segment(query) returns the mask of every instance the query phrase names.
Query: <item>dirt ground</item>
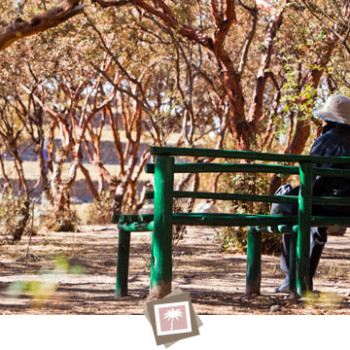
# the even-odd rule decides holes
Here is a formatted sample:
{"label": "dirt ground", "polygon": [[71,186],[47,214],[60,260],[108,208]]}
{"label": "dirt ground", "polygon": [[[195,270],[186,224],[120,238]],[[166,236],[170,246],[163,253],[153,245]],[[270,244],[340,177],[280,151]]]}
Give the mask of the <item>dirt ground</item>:
{"label": "dirt ground", "polygon": [[[129,296],[117,299],[114,294],[117,251],[118,232],[115,225],[104,226],[80,226],[77,233],[60,233],[54,232],[23,238],[19,244],[11,245],[0,241],[1,258],[0,263],[0,314],[142,314],[148,299],[150,256],[150,233],[132,233],[129,275]],[[210,228],[191,227],[186,234],[176,245],[173,272],[173,288],[179,288],[190,292],[195,311],[199,314],[232,314],[350,314],[350,231],[343,237],[330,236],[314,282],[315,293],[306,298],[294,300],[286,294],[276,294],[273,289],[281,283],[283,275],[279,269],[279,257],[263,256],[261,295],[254,298],[245,298],[245,255],[226,253],[221,251],[215,241],[215,230]]]}

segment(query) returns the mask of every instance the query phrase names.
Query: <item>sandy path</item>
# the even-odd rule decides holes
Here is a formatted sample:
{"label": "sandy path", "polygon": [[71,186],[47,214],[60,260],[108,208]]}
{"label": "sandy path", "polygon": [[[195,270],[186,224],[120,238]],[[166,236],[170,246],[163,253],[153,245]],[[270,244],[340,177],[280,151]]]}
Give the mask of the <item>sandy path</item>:
{"label": "sandy path", "polygon": [[[0,278],[0,314],[141,314],[147,301],[149,280],[150,250],[150,238],[148,233],[133,233],[132,240],[129,279],[129,296],[121,299],[115,298],[114,294],[116,255],[118,233],[114,225],[105,226],[81,226],[78,233],[50,233],[33,237],[31,242],[28,261],[26,261],[28,237],[25,237],[19,245],[15,246],[5,244],[1,245]],[[314,283],[315,289],[323,293],[306,302],[302,300],[296,301],[290,300],[287,294],[276,295],[273,291],[283,278],[279,268],[279,257],[263,256],[261,296],[250,300],[244,296],[245,284],[245,255],[222,253],[214,242],[215,232],[212,228],[190,228],[184,239],[180,240],[176,246],[173,273],[173,288],[179,288],[191,292],[192,299],[196,312],[200,314],[268,314],[272,312],[279,314],[350,314],[350,232],[342,237],[330,236]],[[19,281],[39,281],[32,298],[26,290],[16,295],[8,292],[10,286]],[[63,261],[64,269],[55,274],[38,274],[39,271],[51,271],[55,268],[54,258],[58,255],[64,256],[68,259]],[[75,271],[77,274],[66,273]]]}

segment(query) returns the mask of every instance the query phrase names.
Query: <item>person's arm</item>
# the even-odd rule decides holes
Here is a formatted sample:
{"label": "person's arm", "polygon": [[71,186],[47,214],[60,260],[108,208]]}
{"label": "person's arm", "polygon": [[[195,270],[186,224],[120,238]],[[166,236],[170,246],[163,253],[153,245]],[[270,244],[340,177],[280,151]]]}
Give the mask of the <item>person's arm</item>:
{"label": "person's arm", "polygon": [[[322,135],[316,139],[312,146],[310,153],[310,155],[320,156],[324,156],[327,155],[327,147],[331,141],[329,136],[326,134]],[[314,179],[313,190],[313,194],[315,195],[319,195],[322,193],[322,189],[326,184],[326,177],[316,176]],[[331,167],[329,166],[331,165],[322,163],[323,164],[313,164],[313,167]]]}

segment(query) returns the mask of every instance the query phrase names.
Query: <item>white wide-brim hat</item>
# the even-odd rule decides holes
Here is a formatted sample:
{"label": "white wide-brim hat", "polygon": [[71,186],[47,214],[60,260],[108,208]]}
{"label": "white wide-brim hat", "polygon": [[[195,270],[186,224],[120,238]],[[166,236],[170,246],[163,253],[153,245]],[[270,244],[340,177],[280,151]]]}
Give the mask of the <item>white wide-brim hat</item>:
{"label": "white wide-brim hat", "polygon": [[315,111],[315,114],[325,120],[350,125],[350,98],[340,95],[333,95],[327,98],[325,105],[320,109]]}

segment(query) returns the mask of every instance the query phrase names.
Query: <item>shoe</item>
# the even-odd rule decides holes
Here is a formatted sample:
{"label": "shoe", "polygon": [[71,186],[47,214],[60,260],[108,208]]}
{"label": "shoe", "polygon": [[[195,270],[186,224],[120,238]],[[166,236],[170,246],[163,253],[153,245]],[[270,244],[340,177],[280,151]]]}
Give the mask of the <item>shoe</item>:
{"label": "shoe", "polygon": [[277,293],[281,292],[285,292],[289,291],[289,277],[288,274],[282,283],[279,287],[275,288],[275,292]]}

